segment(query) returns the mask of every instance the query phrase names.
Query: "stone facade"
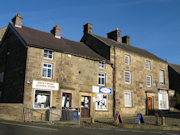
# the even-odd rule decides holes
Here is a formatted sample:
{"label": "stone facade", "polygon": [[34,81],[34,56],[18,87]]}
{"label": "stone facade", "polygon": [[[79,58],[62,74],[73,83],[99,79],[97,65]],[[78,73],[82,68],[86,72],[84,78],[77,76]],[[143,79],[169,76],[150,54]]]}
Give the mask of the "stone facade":
{"label": "stone facade", "polygon": [[[54,59],[52,60],[47,59],[43,58],[44,53],[44,49],[36,48],[32,47],[28,47],[27,55],[26,72],[24,94],[24,105],[27,107],[33,108],[34,96],[34,90],[36,90],[32,88],[32,84],[28,84],[27,81],[31,79],[32,80],[44,81],[51,82],[59,83],[60,89],[57,91],[52,91],[52,106],[54,106],[57,108],[61,108],[62,100],[62,93],[72,93],[72,103],[71,107],[74,108],[81,108],[81,96],[89,96],[91,97],[91,102],[90,115],[94,115],[96,117],[112,117],[112,110],[113,97],[112,95],[108,95],[108,111],[95,111],[95,104],[92,100],[93,99],[92,86],[98,86],[98,72],[102,72],[106,74],[106,87],[112,88],[112,68],[110,64],[106,64],[106,68],[104,69],[100,69],[99,66],[99,61],[96,61],[75,56],[58,52],[54,52]],[[43,68],[43,64],[44,62],[53,64],[53,75],[52,79],[44,79],[42,76]]]}
{"label": "stone facade", "polygon": [[[151,100],[151,114],[152,113],[156,112],[160,109],[159,107],[160,101],[160,97],[158,97],[159,92],[163,92],[163,89],[166,94],[169,88],[168,71],[168,63],[148,52],[147,51],[130,46],[129,36],[125,36],[126,40],[123,40],[123,43],[120,42],[120,30],[116,30],[107,34],[110,39],[98,36],[91,33],[86,33],[81,40],[83,42],[97,53],[109,60],[113,63],[114,71],[113,81],[114,99],[115,99],[114,104],[114,113],[118,111],[123,115],[136,115],[137,113],[148,114],[150,113],[148,109],[148,99]],[[131,107],[125,107],[125,92],[131,92]],[[125,71],[129,71],[131,74],[131,83],[129,84],[125,83]],[[164,71],[164,84],[160,84],[160,70]],[[147,86],[147,82],[146,77],[147,75],[151,77],[151,86]],[[125,55],[128,55],[130,58],[130,64],[125,64]],[[150,69],[146,69],[146,60],[150,62]],[[168,100],[166,103],[166,106],[168,111]],[[146,52],[148,54],[146,57]],[[88,31],[89,30],[83,30]],[[88,27],[83,27],[86,28]]]}

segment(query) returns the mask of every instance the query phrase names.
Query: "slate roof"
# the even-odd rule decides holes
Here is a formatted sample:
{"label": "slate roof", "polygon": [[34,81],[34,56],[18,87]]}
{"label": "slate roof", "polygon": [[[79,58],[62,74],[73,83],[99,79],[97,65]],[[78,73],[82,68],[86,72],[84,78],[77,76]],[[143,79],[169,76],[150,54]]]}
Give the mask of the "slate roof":
{"label": "slate roof", "polygon": [[173,64],[169,63],[169,67],[170,65],[179,75],[180,73],[180,65]]}
{"label": "slate roof", "polygon": [[90,34],[99,40],[103,42],[109,46],[114,46],[128,52],[136,53],[137,54],[148,58],[157,60],[163,62],[167,62],[162,59],[151,53],[147,51],[146,50],[131,46],[132,45],[127,45],[123,43],[119,43],[111,39],[107,38],[106,38],[92,34]]}
{"label": "slate roof", "polygon": [[13,27],[16,31],[22,38],[26,43],[26,44],[31,46],[43,48],[50,49],[64,53],[66,53],[74,55],[91,59],[96,60],[104,60],[109,61],[107,60],[98,54],[96,53],[83,43],[82,42],[78,42],[72,41],[62,37],[61,39],[57,39],[53,34],[44,32],[30,28],[23,26],[21,27],[23,28],[18,28],[14,26],[14,25],[10,23],[9,25],[13,26]]}

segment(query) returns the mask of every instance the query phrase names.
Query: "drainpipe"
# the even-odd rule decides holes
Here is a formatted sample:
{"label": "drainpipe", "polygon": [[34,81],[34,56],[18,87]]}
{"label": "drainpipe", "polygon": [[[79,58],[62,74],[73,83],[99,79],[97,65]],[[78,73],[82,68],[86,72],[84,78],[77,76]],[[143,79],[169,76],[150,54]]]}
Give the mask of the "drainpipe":
{"label": "drainpipe", "polygon": [[116,97],[115,99],[116,95],[115,97],[116,93],[116,58],[115,45],[114,48],[114,62],[112,66],[113,68],[113,116],[115,116],[115,111],[116,101]]}

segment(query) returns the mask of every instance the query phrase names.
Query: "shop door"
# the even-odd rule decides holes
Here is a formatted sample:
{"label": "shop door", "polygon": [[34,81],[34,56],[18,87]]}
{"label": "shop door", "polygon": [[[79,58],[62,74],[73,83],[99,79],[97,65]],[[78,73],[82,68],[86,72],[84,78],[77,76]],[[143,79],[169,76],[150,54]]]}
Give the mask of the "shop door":
{"label": "shop door", "polygon": [[149,113],[153,113],[152,104],[152,97],[148,97],[147,106],[148,104],[148,111]]}
{"label": "shop door", "polygon": [[81,116],[82,118],[86,118],[90,117],[90,97],[88,96],[82,96],[81,99]]}

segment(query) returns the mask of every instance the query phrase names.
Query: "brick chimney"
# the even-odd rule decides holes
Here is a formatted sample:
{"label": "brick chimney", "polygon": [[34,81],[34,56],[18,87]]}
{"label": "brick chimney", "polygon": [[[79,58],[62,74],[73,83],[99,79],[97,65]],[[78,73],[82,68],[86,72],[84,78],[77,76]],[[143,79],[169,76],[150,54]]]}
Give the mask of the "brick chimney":
{"label": "brick chimney", "polygon": [[122,43],[127,43],[125,44],[130,45],[130,36],[129,36],[125,35],[127,36],[122,37]]}
{"label": "brick chimney", "polygon": [[120,43],[120,32],[122,31],[118,30],[118,27],[117,29],[109,33],[107,33],[107,37],[116,41]]}
{"label": "brick chimney", "polygon": [[12,19],[12,21],[15,26],[15,27],[22,28],[22,19],[23,19],[19,13]]}
{"label": "brick chimney", "polygon": [[61,37],[61,28],[60,30],[59,25],[56,25],[51,31],[51,32],[55,37],[56,38],[60,39]]}
{"label": "brick chimney", "polygon": [[89,34],[87,33],[92,34],[92,24],[88,23],[84,25],[84,35]]}

